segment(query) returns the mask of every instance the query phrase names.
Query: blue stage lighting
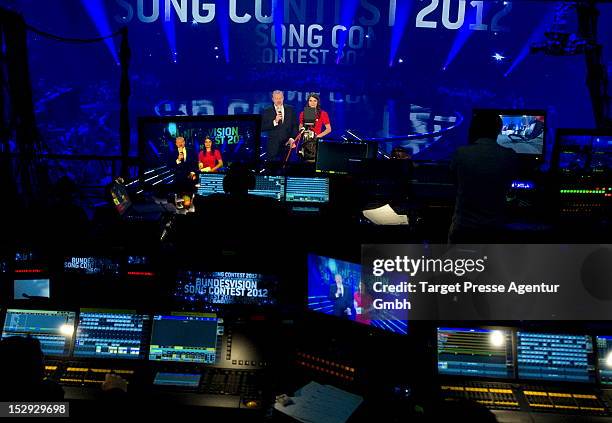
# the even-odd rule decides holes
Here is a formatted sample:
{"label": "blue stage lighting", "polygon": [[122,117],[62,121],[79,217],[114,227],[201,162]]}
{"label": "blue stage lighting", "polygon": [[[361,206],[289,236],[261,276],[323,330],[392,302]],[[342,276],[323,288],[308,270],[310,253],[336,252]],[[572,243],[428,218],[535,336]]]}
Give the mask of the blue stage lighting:
{"label": "blue stage lighting", "polygon": [[410,13],[413,0],[394,0],[390,3],[395,6],[395,10],[390,10],[390,15],[393,16],[393,23],[390,18],[389,26],[392,26],[389,55],[389,67],[393,66],[404,34]]}
{"label": "blue stage lighting", "polygon": [[174,23],[172,15],[171,17],[170,15],[169,20],[163,20],[163,26],[164,32],[167,40],[171,55],[171,60],[173,63],[177,63],[177,51],[176,36],[176,32]]}
{"label": "blue stage lighting", "polygon": [[[82,3],[87,13],[94,23],[98,32],[102,37],[110,34],[113,32],[110,27],[103,0],[81,0]],[[113,38],[108,38],[104,41],[116,64],[120,64]]]}
{"label": "blue stage lighting", "polygon": [[529,53],[531,45],[535,42],[540,40],[544,37],[544,33],[554,20],[556,13],[557,7],[556,3],[550,6],[548,11],[543,19],[536,29],[532,33],[530,37],[525,44],[507,71],[505,72],[504,77],[506,77],[526,58]]}
{"label": "blue stage lighting", "polygon": [[338,31],[338,38],[337,43],[338,45],[336,59],[336,64],[339,64],[341,59],[344,54],[343,52],[346,44],[350,28],[354,17],[357,11],[359,0],[342,0],[342,9],[340,19],[340,24],[346,28],[346,30]]}
{"label": "blue stage lighting", "polygon": [[499,62],[500,62],[507,58],[506,57],[499,53],[496,53],[492,55],[492,58]]}

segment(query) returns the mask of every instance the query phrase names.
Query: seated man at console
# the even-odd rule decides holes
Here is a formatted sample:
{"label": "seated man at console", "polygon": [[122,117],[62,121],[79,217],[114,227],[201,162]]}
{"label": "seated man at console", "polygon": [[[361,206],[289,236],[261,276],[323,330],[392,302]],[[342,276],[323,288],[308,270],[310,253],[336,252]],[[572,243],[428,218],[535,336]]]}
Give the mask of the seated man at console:
{"label": "seated man at console", "polygon": [[497,138],[501,131],[503,124],[500,116],[492,112],[483,112],[475,115],[470,126],[469,137],[470,145],[461,147],[456,152],[452,161],[451,170],[457,186],[456,202],[449,234],[449,242],[456,243],[495,241],[505,222],[506,194],[516,173],[517,165],[517,155],[512,149],[503,147],[497,144]]}

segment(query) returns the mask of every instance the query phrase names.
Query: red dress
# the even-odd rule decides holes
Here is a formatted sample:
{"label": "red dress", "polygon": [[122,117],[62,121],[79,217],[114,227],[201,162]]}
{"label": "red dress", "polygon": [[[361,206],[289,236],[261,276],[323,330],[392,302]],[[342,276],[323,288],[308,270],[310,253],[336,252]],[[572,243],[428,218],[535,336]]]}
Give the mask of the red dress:
{"label": "red dress", "polygon": [[[327,127],[330,125],[330,121],[328,113],[321,109],[320,114],[316,119],[314,126],[312,130],[317,135],[323,132],[323,124]],[[304,112],[302,111],[299,116],[299,127],[303,126],[304,118]]]}
{"label": "red dress", "polygon": [[220,151],[215,149],[211,152],[200,151],[198,159],[200,163],[202,163],[204,167],[214,168],[219,161],[223,161],[221,156]]}
{"label": "red dress", "polygon": [[372,298],[368,293],[354,292],[354,299],[357,307],[361,308],[360,313],[356,314],[355,321],[365,324],[370,324],[371,321],[369,313],[369,310],[372,306]]}

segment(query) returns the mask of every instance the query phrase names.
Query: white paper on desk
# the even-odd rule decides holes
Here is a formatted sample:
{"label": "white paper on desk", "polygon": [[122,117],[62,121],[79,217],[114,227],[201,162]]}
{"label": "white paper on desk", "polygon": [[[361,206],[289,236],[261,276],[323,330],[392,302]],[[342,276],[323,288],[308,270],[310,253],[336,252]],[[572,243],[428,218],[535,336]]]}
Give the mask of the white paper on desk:
{"label": "white paper on desk", "polygon": [[315,382],[311,382],[296,392],[294,397],[291,397],[294,403],[286,406],[276,403],[274,408],[302,422],[309,423],[345,423],[364,399],[360,396],[347,392],[329,385],[321,385]]}
{"label": "white paper on desk", "polygon": [[391,208],[389,204],[383,206],[375,209],[365,210],[362,212],[365,217],[374,223],[378,225],[408,225],[408,220],[406,215],[399,215]]}

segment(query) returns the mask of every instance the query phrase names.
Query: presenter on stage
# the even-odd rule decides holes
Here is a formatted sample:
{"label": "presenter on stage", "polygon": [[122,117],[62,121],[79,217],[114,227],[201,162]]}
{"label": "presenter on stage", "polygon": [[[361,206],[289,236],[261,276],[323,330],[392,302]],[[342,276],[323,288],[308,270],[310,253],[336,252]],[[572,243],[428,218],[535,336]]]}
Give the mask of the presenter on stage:
{"label": "presenter on stage", "polygon": [[285,148],[288,142],[291,143],[298,132],[298,128],[296,114],[292,107],[284,104],[284,95],[282,91],[277,90],[272,93],[273,105],[262,112],[262,131],[268,132],[268,141],[266,147],[266,156],[268,161],[280,161],[284,158]]}
{"label": "presenter on stage", "polygon": [[[315,109],[315,120],[314,125],[310,128],[308,128],[304,121],[304,111],[301,112],[299,118],[299,127],[300,131],[303,129],[311,129],[317,138],[323,138],[332,131],[330,120],[328,113],[321,109],[321,103],[319,95],[315,93],[311,93],[308,97],[307,103],[307,107]],[[326,129],[322,129],[324,125]]]}
{"label": "presenter on stage", "polygon": [[219,150],[215,148],[213,142],[210,137],[207,136],[204,141],[204,145],[202,149],[199,153],[198,160],[198,166],[200,172],[216,172],[219,168],[223,167],[223,162],[221,154]]}
{"label": "presenter on stage", "polygon": [[334,283],[330,285],[328,297],[333,303],[333,313],[335,316],[353,319],[354,317],[354,313],[352,309],[353,303],[353,293],[351,287],[343,283],[343,279],[340,274],[336,274],[334,278]]}

